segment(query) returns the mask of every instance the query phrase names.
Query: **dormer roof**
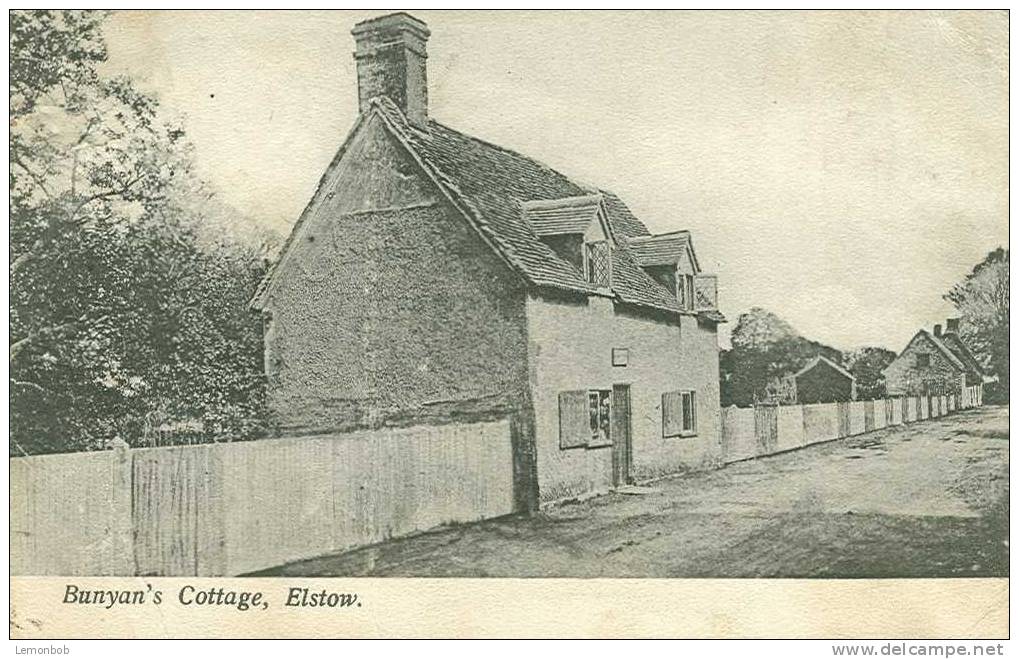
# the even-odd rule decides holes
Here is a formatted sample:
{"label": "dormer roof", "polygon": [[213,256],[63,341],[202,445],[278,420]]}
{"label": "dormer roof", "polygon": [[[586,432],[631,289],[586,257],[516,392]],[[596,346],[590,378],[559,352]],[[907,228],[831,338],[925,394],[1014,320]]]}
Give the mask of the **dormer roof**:
{"label": "dormer roof", "polygon": [[689,255],[690,260],[694,267],[695,273],[700,271],[692,246],[691,237],[689,231],[682,230],[663,234],[635,237],[629,241],[630,248],[641,267],[647,267],[663,265],[673,265],[681,261],[684,255]]}
{"label": "dormer roof", "polygon": [[600,194],[593,194],[555,199],[524,201],[521,205],[524,217],[536,235],[541,236],[580,233],[584,233],[594,223],[599,221],[602,198]]}

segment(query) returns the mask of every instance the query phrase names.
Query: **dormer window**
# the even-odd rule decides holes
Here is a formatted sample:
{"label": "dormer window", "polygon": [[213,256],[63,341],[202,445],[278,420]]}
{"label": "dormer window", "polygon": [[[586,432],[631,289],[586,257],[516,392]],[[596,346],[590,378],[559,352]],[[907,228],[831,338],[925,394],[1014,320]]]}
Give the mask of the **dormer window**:
{"label": "dormer window", "polygon": [[599,287],[609,287],[611,279],[611,250],[607,240],[598,241],[585,243],[585,277],[588,282]]}
{"label": "dormer window", "polygon": [[629,238],[628,248],[638,263],[649,276],[674,295],[678,307],[683,310],[698,312],[717,310],[717,278],[713,275],[702,274],[693,250],[689,232],[685,231],[677,231],[672,233]]}
{"label": "dormer window", "polygon": [[576,267],[579,275],[587,282],[601,288],[609,288],[611,284],[611,273],[612,245],[603,214],[601,196],[597,194],[556,199],[528,201],[522,204],[523,214],[531,229],[543,243],[549,247],[562,260]]}

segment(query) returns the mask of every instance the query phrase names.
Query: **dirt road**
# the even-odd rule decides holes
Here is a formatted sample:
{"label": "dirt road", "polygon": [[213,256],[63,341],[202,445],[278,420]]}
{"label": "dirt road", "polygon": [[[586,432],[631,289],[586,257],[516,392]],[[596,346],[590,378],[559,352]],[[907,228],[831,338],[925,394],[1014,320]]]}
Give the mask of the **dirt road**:
{"label": "dirt road", "polygon": [[657,482],[640,494],[613,494],[565,506],[531,517],[508,518],[448,528],[357,550],[286,565],[264,574],[303,576],[705,577],[861,577],[1004,576],[1008,574],[1008,407],[964,411],[949,417],[881,431],[730,466],[722,470]]}

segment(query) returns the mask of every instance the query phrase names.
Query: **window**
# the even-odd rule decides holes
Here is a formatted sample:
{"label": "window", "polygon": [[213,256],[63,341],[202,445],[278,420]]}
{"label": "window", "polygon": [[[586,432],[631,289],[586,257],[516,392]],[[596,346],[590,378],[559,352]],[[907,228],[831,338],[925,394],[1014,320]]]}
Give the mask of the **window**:
{"label": "window", "polygon": [[559,393],[560,415],[560,448],[565,449],[586,447],[591,448],[611,445],[611,390],[580,390]]}
{"label": "window", "polygon": [[589,391],[589,424],[590,438],[587,444],[588,448],[611,445],[611,434],[610,430],[611,422],[610,414],[611,408],[611,391],[605,390]]}
{"label": "window", "polygon": [[613,348],[611,353],[612,363],[612,367],[624,367],[628,366],[629,352],[628,348]]}
{"label": "window", "polygon": [[693,288],[694,310],[702,310],[717,309],[717,276],[700,274],[693,277]]}
{"label": "window", "polygon": [[610,286],[610,274],[611,270],[609,245],[607,241],[604,240],[585,244],[586,277],[587,281],[600,287],[606,287]]}
{"label": "window", "polygon": [[923,354],[917,354],[917,366],[922,367],[930,367],[930,355],[925,353]]}
{"label": "window", "polygon": [[679,273],[677,276],[677,293],[679,304],[682,309],[693,309],[693,275]]}
{"label": "window", "polygon": [[695,392],[691,391],[675,391],[662,394],[663,437],[692,436],[696,434],[696,421],[697,421]]}

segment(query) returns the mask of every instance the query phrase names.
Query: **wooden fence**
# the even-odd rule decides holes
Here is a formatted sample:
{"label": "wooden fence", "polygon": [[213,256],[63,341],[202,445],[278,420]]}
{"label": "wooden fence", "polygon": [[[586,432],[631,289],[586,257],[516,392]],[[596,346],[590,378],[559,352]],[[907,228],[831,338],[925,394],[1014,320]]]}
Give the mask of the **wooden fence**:
{"label": "wooden fence", "polygon": [[[508,420],[272,440],[11,458],[11,575],[235,575],[371,543],[452,522],[472,521],[508,514],[513,510],[513,460]],[[779,407],[721,409],[722,451],[726,463],[762,456],[973,407],[981,403],[978,388],[971,388],[958,397],[925,397]]]}
{"label": "wooden fence", "polygon": [[753,408],[725,408],[721,410],[722,448],[725,464],[786,451],[809,445],[930,418],[936,418],[959,410],[978,406],[979,386],[965,389],[960,396],[929,396],[793,406],[764,405]]}
{"label": "wooden fence", "polygon": [[17,575],[235,575],[379,541],[447,523],[473,521],[513,512],[513,468],[509,421],[418,427],[327,436],[161,448],[129,449],[11,459],[11,573]]}
{"label": "wooden fence", "polygon": [[10,458],[10,570],[12,575],[38,574],[111,576],[133,574],[131,539],[131,464],[127,450]]}

